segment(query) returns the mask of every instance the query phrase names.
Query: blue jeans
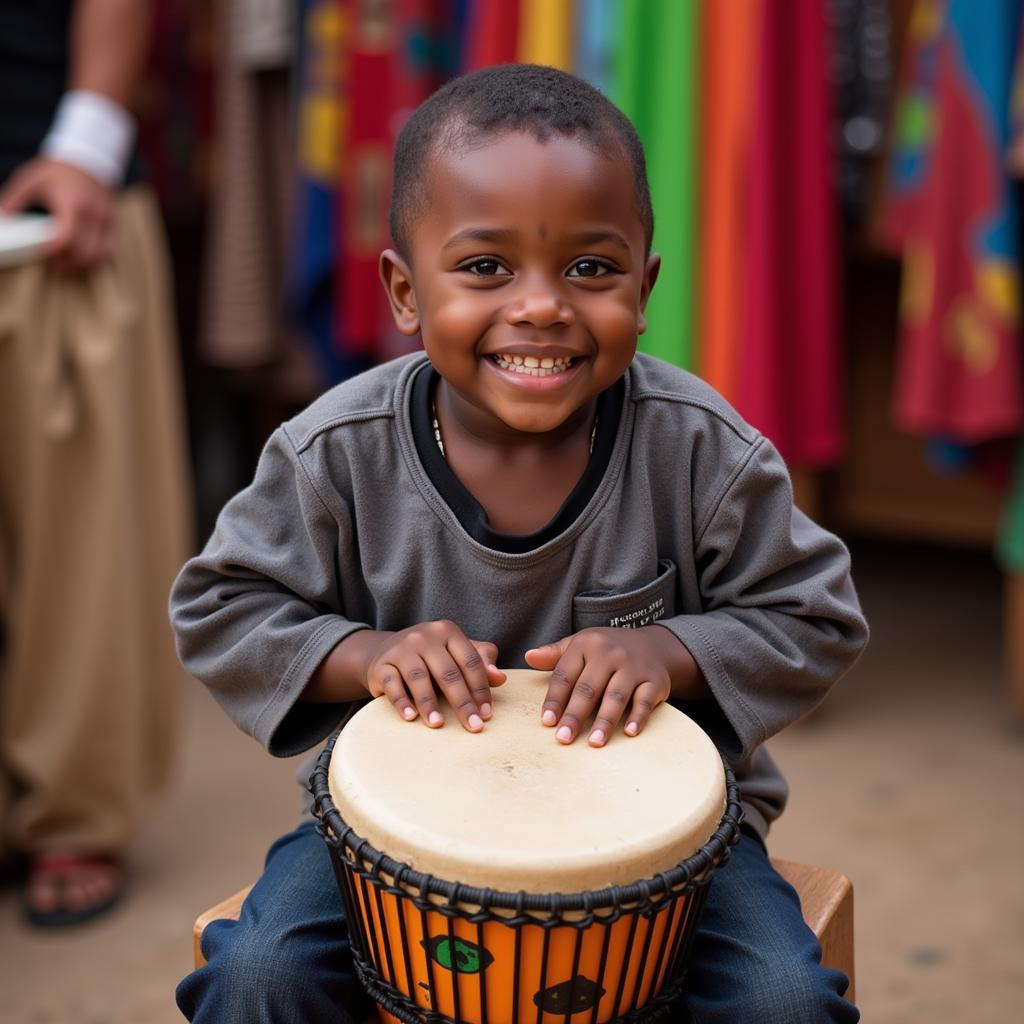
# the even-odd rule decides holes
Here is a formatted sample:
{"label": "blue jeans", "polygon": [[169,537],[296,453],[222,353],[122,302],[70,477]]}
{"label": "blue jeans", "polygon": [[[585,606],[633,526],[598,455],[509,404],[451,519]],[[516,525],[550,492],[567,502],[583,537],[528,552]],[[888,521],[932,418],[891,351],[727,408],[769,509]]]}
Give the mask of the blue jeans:
{"label": "blue jeans", "polygon": [[[275,842],[268,854],[266,870],[244,903],[239,921],[213,921],[203,934],[202,947],[209,963],[185,978],[176,990],[177,1004],[186,1017],[198,1024],[357,1024],[374,1008],[355,977],[349,956],[345,918],[326,847],[310,822]],[[716,872],[693,947],[684,1002],[671,1017],[671,1024],[810,1024],[858,1021],[860,1012],[841,997],[849,984],[843,973],[820,967],[820,946],[804,923],[795,891],[773,870],[760,840],[745,834],[726,865]]]}

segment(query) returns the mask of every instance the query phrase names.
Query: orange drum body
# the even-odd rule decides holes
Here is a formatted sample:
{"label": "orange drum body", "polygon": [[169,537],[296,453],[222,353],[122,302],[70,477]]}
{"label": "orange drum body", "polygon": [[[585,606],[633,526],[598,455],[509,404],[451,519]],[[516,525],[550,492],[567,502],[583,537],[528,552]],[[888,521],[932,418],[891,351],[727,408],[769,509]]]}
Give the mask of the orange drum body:
{"label": "orange drum body", "polygon": [[[467,734],[452,717],[441,731],[404,721],[381,699],[362,709],[321,755],[312,781],[315,803],[346,907],[357,971],[387,1021],[469,1024],[605,1024],[663,1019],[682,986],[688,952],[713,869],[724,861],[737,833],[740,814],[734,782],[708,739],[676,709],[659,707],[641,738],[617,736],[599,751],[580,741],[565,749],[539,721],[547,674],[522,671],[494,692],[494,717],[482,734]],[[678,790],[686,776],[700,792],[696,798]]]}

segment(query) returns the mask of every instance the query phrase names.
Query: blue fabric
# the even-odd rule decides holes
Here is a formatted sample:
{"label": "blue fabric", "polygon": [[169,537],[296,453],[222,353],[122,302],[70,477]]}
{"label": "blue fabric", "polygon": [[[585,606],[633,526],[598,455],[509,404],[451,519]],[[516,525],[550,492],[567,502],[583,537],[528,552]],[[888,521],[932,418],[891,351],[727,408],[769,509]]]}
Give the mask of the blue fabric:
{"label": "blue fabric", "polygon": [[[348,1024],[360,1021],[373,1009],[349,968],[347,935],[337,887],[324,843],[309,822],[276,842],[268,855],[266,871],[245,902],[239,922],[217,921],[208,925],[201,942],[208,964],[184,979],[177,989],[177,1004],[188,1019],[203,1024],[308,1024],[321,1021]],[[844,974],[819,967],[820,947],[804,923],[795,891],[774,871],[759,840],[746,834],[733,852],[728,864],[716,873],[693,948],[684,1007],[672,1014],[672,1024],[688,1019],[696,1024],[803,1024],[829,1022],[852,1024],[859,1019],[858,1011],[841,997],[848,984]]]}

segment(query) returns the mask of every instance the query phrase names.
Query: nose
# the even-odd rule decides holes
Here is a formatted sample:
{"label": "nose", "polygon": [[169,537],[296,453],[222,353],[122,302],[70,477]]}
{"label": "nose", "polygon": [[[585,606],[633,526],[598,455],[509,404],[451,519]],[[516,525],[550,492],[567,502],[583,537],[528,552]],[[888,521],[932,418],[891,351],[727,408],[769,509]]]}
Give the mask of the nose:
{"label": "nose", "polygon": [[569,326],[575,321],[575,315],[571,305],[566,302],[555,287],[549,283],[534,280],[533,282],[524,282],[524,287],[521,292],[509,305],[506,310],[506,321],[513,326],[531,326],[542,329],[558,326]]}

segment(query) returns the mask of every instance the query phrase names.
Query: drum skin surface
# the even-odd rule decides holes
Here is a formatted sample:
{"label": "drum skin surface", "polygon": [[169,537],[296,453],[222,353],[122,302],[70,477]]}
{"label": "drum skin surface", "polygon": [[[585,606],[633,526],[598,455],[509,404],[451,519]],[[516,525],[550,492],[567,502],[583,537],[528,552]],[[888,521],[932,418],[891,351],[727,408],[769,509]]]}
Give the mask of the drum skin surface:
{"label": "drum skin surface", "polygon": [[656,708],[642,734],[629,738],[619,728],[602,749],[588,746],[585,731],[568,747],[555,740],[555,729],[541,725],[541,711],[550,673],[509,669],[507,683],[493,689],[493,717],[479,734],[464,730],[450,707],[444,707],[445,725],[439,729],[403,720],[385,697],[376,699],[357,712],[339,735],[330,764],[330,793],[347,825],[378,849],[419,871],[477,887],[534,893],[577,892],[631,884],[669,869],[701,847],[716,830],[726,805],[726,786],[720,754],[705,733],[684,714],[666,704]]}
{"label": "drum skin surface", "polygon": [[[481,734],[465,732],[449,707],[441,730],[402,720],[388,700],[379,697],[356,713],[323,756],[321,791],[326,789],[348,835],[342,847],[328,839],[352,928],[352,950],[361,979],[378,1001],[384,1024],[427,1021],[460,1024],[595,1024],[671,1020],[671,1001],[680,990],[689,948],[709,881],[736,829],[734,787],[727,802],[726,770],[710,739],[682,713],[666,705],[656,709],[642,735],[632,739],[618,731],[604,748],[593,749],[582,738],[566,747],[539,720],[550,674],[510,669],[506,685],[493,689],[494,715]],[[492,894],[441,893],[407,881],[406,866],[443,883],[531,895],[500,904]],[[703,866],[678,884],[660,876],[694,855]],[[376,854],[356,854],[361,839],[402,866],[380,870]]]}

